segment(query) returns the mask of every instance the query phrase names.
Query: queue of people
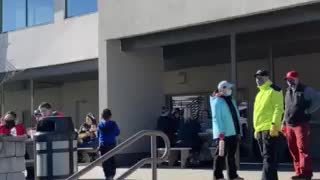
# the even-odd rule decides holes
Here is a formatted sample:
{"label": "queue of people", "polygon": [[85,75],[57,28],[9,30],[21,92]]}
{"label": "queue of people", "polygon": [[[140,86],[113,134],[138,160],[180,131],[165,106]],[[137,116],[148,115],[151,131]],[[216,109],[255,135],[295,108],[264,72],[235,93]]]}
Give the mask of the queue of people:
{"label": "queue of people", "polygon": [[[253,115],[254,136],[258,143],[263,161],[262,175],[261,180],[278,180],[277,144],[281,132],[286,138],[287,142],[293,161],[295,172],[293,179],[311,180],[313,175],[312,164],[310,154],[310,124],[311,114],[320,108],[320,96],[318,92],[312,88],[303,84],[300,80],[299,75],[296,71],[291,71],[287,73],[284,79],[288,85],[288,87],[284,96],[281,88],[275,85],[270,79],[269,71],[263,70],[258,70],[254,75],[258,89],[259,90],[255,99]],[[214,179],[219,180],[225,180],[224,176],[222,172],[225,166],[226,161],[228,164],[227,169],[228,179],[233,180],[242,180],[237,171],[235,156],[237,148],[241,139],[241,131],[240,114],[235,100],[233,96],[233,84],[227,81],[221,81],[218,85],[216,90],[210,98],[210,102],[212,119],[212,127],[213,139],[218,146],[214,160]],[[163,107],[161,115],[158,120],[157,125],[157,130],[163,131],[169,138],[172,146],[183,147],[191,147],[192,158],[196,163],[202,144],[199,134],[204,127],[208,127],[208,124],[199,121],[199,112],[195,115],[191,113],[191,107],[186,107],[183,111],[177,109],[171,114],[168,108]],[[79,147],[89,147],[98,148],[102,156],[116,146],[116,137],[120,135],[120,130],[116,122],[112,120],[112,114],[110,109],[104,109],[101,115],[101,119],[98,124],[96,119],[92,113],[88,113],[84,122],[79,129]],[[15,112],[9,111],[0,119],[0,134],[14,136],[21,136],[27,133],[25,128],[21,121],[19,121]],[[55,116],[62,117],[65,115],[61,112],[55,111],[49,103],[44,102],[39,105],[38,109],[34,112],[34,117],[38,124],[45,117]],[[115,159],[111,158],[110,160],[104,162],[102,166],[107,180],[112,180],[116,173]],[[203,111],[204,115],[208,119],[209,112]],[[163,146],[163,142],[159,141],[158,147]]]}
{"label": "queue of people", "polygon": [[[284,79],[288,83],[288,88],[284,97],[281,89],[270,80],[269,72],[264,70],[260,70],[254,75],[259,91],[254,102],[254,117],[253,121],[254,127],[254,136],[258,142],[263,159],[262,180],[278,180],[277,144],[279,141],[279,135],[280,131],[286,137],[289,149],[293,159],[295,174],[291,179],[311,180],[312,176],[312,167],[310,153],[310,127],[309,122],[311,118],[311,114],[315,111],[320,108],[320,97],[318,92],[300,82],[298,73],[295,71],[288,72]],[[229,179],[244,179],[237,176],[234,155],[239,140],[238,123],[238,112],[232,100],[232,85],[226,81],[222,81],[218,86],[218,91],[211,97],[211,101],[213,128],[213,138],[219,141],[224,141],[223,147],[220,147],[220,143],[217,151],[217,155],[215,159],[214,177],[219,180],[224,180],[222,170],[225,156],[227,156],[228,168],[228,173]],[[224,154],[220,155],[220,148],[224,148]]]}

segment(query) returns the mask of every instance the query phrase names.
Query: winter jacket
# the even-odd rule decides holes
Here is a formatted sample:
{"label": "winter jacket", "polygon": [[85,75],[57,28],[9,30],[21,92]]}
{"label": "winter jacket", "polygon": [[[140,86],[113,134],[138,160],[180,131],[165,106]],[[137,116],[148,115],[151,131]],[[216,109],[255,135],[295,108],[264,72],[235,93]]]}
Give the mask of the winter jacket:
{"label": "winter jacket", "polygon": [[258,87],[259,91],[256,97],[254,105],[254,126],[255,132],[259,132],[269,130],[274,123],[279,131],[280,129],[282,117],[284,110],[283,95],[281,89],[275,85],[270,81],[266,81],[263,85]]}
{"label": "winter jacket", "polygon": [[299,124],[300,123],[307,122],[309,121],[311,117],[311,113],[312,113],[318,109],[319,109],[320,105],[320,94],[312,88],[304,85],[299,83],[296,89],[288,88],[286,93],[285,100],[285,114],[283,119],[284,124],[291,126],[295,126]]}
{"label": "winter jacket", "polygon": [[[215,96],[211,96],[210,99],[210,103],[212,114],[212,121],[213,139],[215,139],[219,138],[219,135],[222,134],[226,137],[231,136],[237,135],[236,132],[234,123],[231,112],[225,100],[221,97]],[[233,99],[233,103],[237,111],[238,119],[240,125],[240,116],[235,102]]]}
{"label": "winter jacket", "polygon": [[120,132],[120,130],[116,122],[111,120],[101,120],[98,125],[98,129],[97,131],[98,133],[99,145],[103,147],[104,146],[115,145],[116,143],[116,137],[119,136]]}

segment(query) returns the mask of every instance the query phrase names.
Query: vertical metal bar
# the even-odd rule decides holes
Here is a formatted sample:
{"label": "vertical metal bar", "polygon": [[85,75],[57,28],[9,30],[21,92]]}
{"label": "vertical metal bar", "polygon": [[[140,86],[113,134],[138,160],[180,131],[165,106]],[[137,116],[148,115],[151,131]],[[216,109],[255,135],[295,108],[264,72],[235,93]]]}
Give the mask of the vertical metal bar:
{"label": "vertical metal bar", "polygon": [[4,115],[5,111],[5,96],[4,83],[1,85],[1,114]]}
{"label": "vertical metal bar", "polygon": [[34,81],[32,78],[30,81],[30,109],[31,117],[33,115],[34,109]]}
{"label": "vertical metal bar", "polygon": [[269,45],[269,68],[270,74],[270,78],[273,82],[275,80],[274,75],[274,65],[273,50],[273,46],[271,42]]}
{"label": "vertical metal bar", "polygon": [[68,12],[69,14],[68,7],[68,2],[69,4],[68,0],[65,0],[64,3],[65,8],[63,9],[65,9],[64,12],[64,18],[68,18]]}
{"label": "vertical metal bar", "polygon": [[[234,90],[235,88],[234,95],[234,96],[237,100],[237,67],[236,50],[236,34],[234,33],[233,32],[230,36],[230,41],[231,65],[231,80],[235,85]],[[240,167],[240,158],[239,143],[237,147],[236,158],[236,163],[239,170]]]}
{"label": "vertical metal bar", "polygon": [[0,0],[0,32],[3,32],[3,0]]}
{"label": "vertical metal bar", "polygon": [[151,138],[151,154],[152,162],[151,166],[152,170],[152,180],[157,180],[157,144],[156,140],[157,142],[156,136],[152,135]]}
{"label": "vertical metal bar", "polygon": [[236,34],[234,33],[230,35],[230,51],[231,55],[230,53],[231,59],[231,81],[236,84],[234,85],[237,86],[237,70],[236,53]]}
{"label": "vertical metal bar", "polygon": [[52,178],[56,175],[54,174],[53,173],[53,153],[52,144],[53,144],[51,139],[47,141],[47,178],[46,176],[47,180],[54,180],[54,178]]}
{"label": "vertical metal bar", "polygon": [[29,10],[28,5],[29,4],[28,0],[25,0],[25,6],[26,4],[25,11],[26,9],[25,16],[26,19],[25,20],[25,27],[28,27],[29,26],[28,13]]}

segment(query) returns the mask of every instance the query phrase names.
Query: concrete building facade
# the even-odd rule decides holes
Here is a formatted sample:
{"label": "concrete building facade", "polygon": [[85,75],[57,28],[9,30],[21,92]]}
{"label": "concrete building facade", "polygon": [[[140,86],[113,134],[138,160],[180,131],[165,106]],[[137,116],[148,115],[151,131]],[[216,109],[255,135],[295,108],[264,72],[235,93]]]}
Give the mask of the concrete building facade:
{"label": "concrete building facade", "polygon": [[[75,122],[77,127],[84,122],[86,113],[91,112],[98,116],[98,12],[92,12],[73,17],[67,17],[68,0],[52,0],[50,6],[46,4],[41,4],[42,1],[36,2],[40,7],[33,8],[41,13],[41,8],[53,8],[53,20],[47,23],[3,32],[0,35],[1,52],[0,57],[2,77],[1,81],[3,86],[2,113],[9,110],[16,111],[19,119],[24,121],[27,126],[31,126],[31,112],[43,101],[51,103],[57,111],[64,111],[66,115],[71,116]],[[10,2],[18,4],[16,1],[2,1],[2,8],[11,8],[12,11],[16,10],[17,20],[19,11],[18,6],[8,7]],[[7,71],[23,71],[7,79],[2,79],[8,74]],[[5,12],[1,11],[4,20]],[[44,13],[45,16],[50,13]]]}
{"label": "concrete building facade", "polygon": [[[211,94],[220,80],[230,80],[237,84],[237,99],[248,103],[248,119],[250,130],[248,141],[249,153],[253,151],[252,106],[257,91],[253,75],[258,69],[266,69],[270,71],[274,82],[285,90],[286,85],[282,78],[287,71],[294,69],[300,72],[304,82],[316,88],[320,87],[315,76],[317,69],[310,66],[318,64],[319,49],[315,47],[319,39],[320,34],[316,32],[319,24],[319,1],[305,0],[281,1],[272,0],[266,1],[243,0],[239,1],[231,1],[207,0],[199,2],[190,0],[166,1],[157,1],[143,0],[139,1],[99,0],[99,9],[99,108],[110,107],[114,112],[114,118],[126,129],[127,123],[130,122],[130,130],[124,132],[121,137],[125,139],[140,129],[154,128],[162,105],[168,105],[167,97],[183,95]],[[135,151],[141,151],[144,146],[139,146]],[[316,130],[319,125],[313,125]],[[319,142],[315,141],[314,147]],[[316,152],[312,153],[317,156]]]}
{"label": "concrete building facade", "polygon": [[[122,131],[119,140],[121,142],[141,130],[146,129],[154,129],[162,106],[171,104],[172,96],[199,95],[208,95],[215,89],[218,82],[225,79],[236,83],[238,101],[248,103],[248,121],[251,128],[247,139],[248,151],[252,151],[253,142],[252,131],[252,106],[257,89],[252,75],[259,69],[266,69],[270,71],[274,82],[284,89],[286,85],[283,81],[284,72],[293,69],[299,71],[305,83],[316,88],[320,88],[316,75],[320,49],[317,45],[320,41],[320,3],[315,0],[266,0],[262,1],[250,0],[204,0],[200,2],[192,0],[159,1],[151,0],[98,0],[98,11],[76,17],[66,18],[68,0],[54,0],[54,20],[47,24],[1,33],[0,38],[1,47],[0,52],[1,72],[18,70],[22,71],[3,84],[3,88],[1,108],[3,112],[9,110],[17,111],[20,119],[27,119],[34,108],[42,101],[51,102],[57,110],[62,110],[67,115],[72,116],[77,126],[81,124],[86,113],[93,112],[97,117],[104,108],[110,108],[113,112],[113,119],[117,121]],[[132,153],[149,151],[145,140],[126,151]],[[315,130],[319,126],[314,125]]]}

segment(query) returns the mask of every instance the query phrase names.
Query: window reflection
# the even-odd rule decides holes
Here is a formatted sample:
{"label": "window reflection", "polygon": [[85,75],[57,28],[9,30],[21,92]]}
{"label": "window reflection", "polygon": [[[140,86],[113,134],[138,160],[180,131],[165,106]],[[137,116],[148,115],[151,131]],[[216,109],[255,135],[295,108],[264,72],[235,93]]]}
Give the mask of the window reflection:
{"label": "window reflection", "polygon": [[30,26],[48,23],[53,21],[54,17],[54,7],[53,0],[28,0],[28,26]]}
{"label": "window reflection", "polygon": [[97,0],[67,0],[67,11],[66,16],[68,17],[72,17],[81,15],[90,13],[98,11],[97,10]]}

